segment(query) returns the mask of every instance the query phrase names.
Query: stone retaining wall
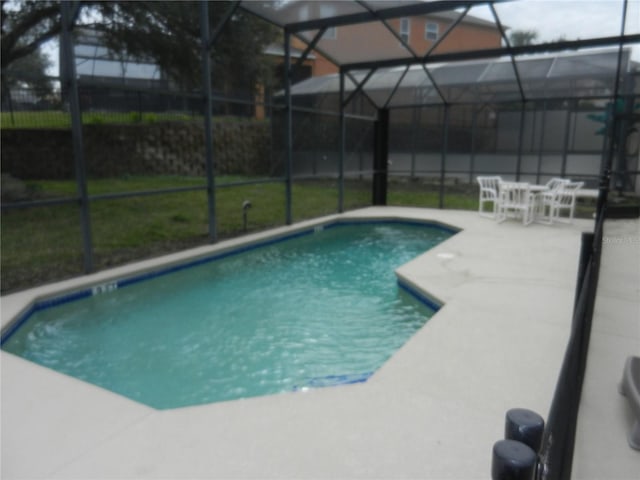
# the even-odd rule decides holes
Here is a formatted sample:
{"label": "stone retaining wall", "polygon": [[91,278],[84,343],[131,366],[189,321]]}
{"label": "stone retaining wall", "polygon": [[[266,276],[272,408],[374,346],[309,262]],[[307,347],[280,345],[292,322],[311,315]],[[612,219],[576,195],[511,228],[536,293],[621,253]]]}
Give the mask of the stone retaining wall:
{"label": "stone retaining wall", "polygon": [[[112,177],[126,175],[147,175],[151,174],[205,176],[204,129],[202,125],[183,123],[158,123],[146,125],[83,125],[84,152],[88,175],[93,178]],[[1,130],[2,172],[23,179],[74,179],[71,130]],[[217,174],[266,175],[272,171],[270,123],[263,121],[243,121],[214,123],[214,153]]]}

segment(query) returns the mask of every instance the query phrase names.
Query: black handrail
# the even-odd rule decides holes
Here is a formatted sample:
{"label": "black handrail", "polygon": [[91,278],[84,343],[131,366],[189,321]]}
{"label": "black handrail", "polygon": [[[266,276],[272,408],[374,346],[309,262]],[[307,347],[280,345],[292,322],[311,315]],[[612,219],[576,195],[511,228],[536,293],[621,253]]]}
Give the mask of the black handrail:
{"label": "black handrail", "polygon": [[600,199],[597,209],[594,233],[583,233],[573,317],[570,336],[555,391],[544,432],[542,444],[539,453],[539,462],[537,472],[537,480],[570,480],[572,468],[578,413],[587,359],[600,265],[604,220],[606,216],[606,200],[608,189],[609,175],[607,171],[602,178]]}

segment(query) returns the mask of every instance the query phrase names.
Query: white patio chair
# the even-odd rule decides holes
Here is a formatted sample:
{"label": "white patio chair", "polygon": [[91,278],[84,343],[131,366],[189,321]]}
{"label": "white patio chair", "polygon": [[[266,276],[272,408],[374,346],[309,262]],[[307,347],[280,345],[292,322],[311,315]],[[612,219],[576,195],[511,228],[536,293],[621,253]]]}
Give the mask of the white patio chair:
{"label": "white patio chair", "polygon": [[536,212],[535,221],[539,223],[549,224],[553,224],[553,207],[556,201],[557,197],[561,192],[564,185],[571,181],[567,179],[557,178],[553,178],[548,182],[546,184],[547,190],[537,193],[535,198],[536,208]]}
{"label": "white patio chair", "polygon": [[500,196],[498,204],[498,208],[497,219],[501,222],[508,218],[521,218],[524,225],[530,224],[534,220],[535,204],[535,199],[533,194],[530,190],[530,185],[526,183],[514,182],[502,182],[500,186]]}
{"label": "white patio chair", "polygon": [[[498,206],[500,187],[502,180],[500,176],[480,176],[476,178],[480,186],[479,197],[479,215],[490,218],[496,218]],[[485,210],[484,205],[487,203],[492,203],[492,211],[490,212]]]}
{"label": "white patio chair", "polygon": [[[577,190],[581,188],[584,184],[584,182],[567,182],[561,186],[561,190],[554,198],[551,215],[552,215],[554,221],[567,221],[568,223],[572,223],[575,211],[576,195]],[[561,212],[567,210],[569,212],[567,217],[562,217]]]}
{"label": "white patio chair", "polygon": [[569,182],[571,180],[562,178],[556,177],[549,179],[549,181],[544,185],[550,190],[556,189],[559,186]]}

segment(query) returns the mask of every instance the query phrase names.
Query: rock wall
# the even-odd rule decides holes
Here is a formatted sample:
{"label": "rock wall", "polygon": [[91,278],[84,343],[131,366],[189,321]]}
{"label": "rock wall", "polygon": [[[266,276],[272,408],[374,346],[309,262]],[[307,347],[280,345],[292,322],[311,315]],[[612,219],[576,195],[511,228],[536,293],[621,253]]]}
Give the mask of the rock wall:
{"label": "rock wall", "polygon": [[[205,175],[204,129],[202,125],[186,123],[157,123],[145,125],[83,125],[84,151],[87,173],[91,178],[100,178],[127,175],[146,175],[153,174],[201,176]],[[74,166],[71,131],[34,129],[28,130],[14,130],[9,129],[1,131],[2,172],[23,179],[74,179]],[[217,174],[265,175],[272,170],[270,123],[263,121],[246,120],[214,123],[214,155]]]}

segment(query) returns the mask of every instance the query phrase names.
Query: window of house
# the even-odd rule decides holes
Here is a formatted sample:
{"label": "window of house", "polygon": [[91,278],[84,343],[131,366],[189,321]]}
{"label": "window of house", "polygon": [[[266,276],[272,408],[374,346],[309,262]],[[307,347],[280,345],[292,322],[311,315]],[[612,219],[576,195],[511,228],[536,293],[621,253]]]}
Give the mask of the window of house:
{"label": "window of house", "polygon": [[325,32],[322,37],[322,39],[336,39],[337,37],[337,31],[336,27],[329,27]]}
{"label": "window of house", "polygon": [[409,42],[410,30],[410,19],[408,18],[401,18],[400,21],[400,36],[404,42],[408,43]]}
{"label": "window of house", "polygon": [[[335,6],[330,4],[320,4],[320,17],[324,19],[324,18],[328,18],[336,15]],[[322,39],[337,39],[337,34],[336,27],[329,27],[325,32],[322,37]]]}
{"label": "window of house", "polygon": [[434,41],[438,39],[438,32],[439,34],[438,23],[428,22],[425,25],[425,39],[428,40]]}

